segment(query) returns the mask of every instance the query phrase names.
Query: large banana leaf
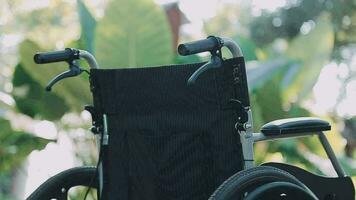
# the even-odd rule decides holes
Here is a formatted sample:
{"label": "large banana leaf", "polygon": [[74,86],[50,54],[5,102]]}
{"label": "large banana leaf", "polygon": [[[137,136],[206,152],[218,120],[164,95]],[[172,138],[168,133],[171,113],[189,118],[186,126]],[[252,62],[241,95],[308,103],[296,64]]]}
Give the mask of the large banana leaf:
{"label": "large banana leaf", "polygon": [[251,62],[247,62],[247,78],[250,92],[251,91],[253,91],[263,86],[268,81],[272,79],[282,72],[283,71],[292,66],[292,62],[288,61],[287,59],[281,58],[280,59],[268,60],[269,61]]}
{"label": "large banana leaf", "polygon": [[280,58],[266,61],[258,61],[260,62],[251,61],[246,63],[247,67],[247,78],[250,94],[253,113],[254,123],[254,128],[256,131],[265,123],[275,119],[283,117],[286,114],[282,111],[282,107],[281,90],[283,89],[280,85],[280,81],[284,75],[289,69],[295,65],[294,62],[287,59]]}
{"label": "large banana leaf", "polygon": [[12,94],[15,100],[17,109],[21,112],[31,117],[37,117],[44,118],[50,120],[56,120],[62,117],[63,114],[69,110],[68,106],[65,103],[64,99],[53,93],[46,92],[40,84],[31,77],[21,64],[18,64],[15,69],[12,82],[14,87]]}
{"label": "large banana leaf", "polygon": [[133,1],[117,0],[112,0],[108,5],[104,16],[102,20],[98,22],[95,41],[95,53],[100,65],[104,68],[122,66],[129,67],[141,66],[165,64],[173,62],[173,55],[172,38],[169,26],[164,11],[151,0],[137,0]]}
{"label": "large banana leaf", "polygon": [[[249,88],[251,92],[251,99],[255,131],[258,132],[261,126],[266,123],[274,120],[286,117],[287,113],[283,109],[283,102],[281,94],[283,87],[280,86],[281,81],[285,75],[295,64],[294,62],[286,59],[276,59],[272,60],[259,62],[247,62],[247,72]],[[262,152],[261,155],[256,155],[256,161],[259,163],[263,162],[268,157],[274,155],[267,152],[279,152],[283,149],[283,155],[290,161],[294,162],[295,160],[304,161],[302,156],[299,151],[296,150],[298,143],[294,141],[283,141],[285,142],[264,143],[260,143],[255,146],[257,152]],[[297,158],[293,160],[290,160],[289,158]]]}
{"label": "large banana leaf", "polygon": [[[58,74],[66,70],[68,70],[67,63],[57,63],[38,65],[34,63],[33,59],[33,55],[38,51],[44,51],[38,45],[31,41],[25,40],[20,46],[20,55],[21,63],[24,68],[32,78],[36,80],[44,89],[49,80]],[[78,111],[82,109],[83,105],[87,104],[91,102],[91,98],[88,81],[82,77],[88,76],[83,73],[82,76],[65,79],[58,83],[52,88],[52,92],[65,100],[70,109]],[[61,106],[53,104],[52,106]]]}
{"label": "large banana leaf", "polygon": [[289,57],[293,59],[299,60],[302,64],[297,75],[295,80],[289,89],[286,90],[286,98],[289,99],[293,98],[299,100],[299,101],[306,97],[311,91],[323,66],[329,61],[332,51],[333,47],[334,35],[332,25],[329,18],[325,15],[321,15],[315,23],[315,27],[308,34],[304,35],[300,35],[292,41],[289,47],[287,52]]}
{"label": "large banana leaf", "polygon": [[77,0],[77,6],[78,12],[81,28],[81,38],[80,40],[83,47],[88,51],[92,53],[94,53],[94,45],[95,33],[96,21],[95,19],[85,5],[81,0]]}
{"label": "large banana leaf", "polygon": [[13,130],[8,120],[0,118],[0,126],[1,130],[0,135],[0,173],[4,173],[18,166],[27,156],[30,153],[34,150],[38,150],[43,149],[50,140],[43,139],[22,131],[17,131]]}
{"label": "large banana leaf", "polygon": [[268,81],[260,88],[255,92],[256,94],[256,102],[259,106],[261,110],[262,118],[265,122],[267,122],[285,117],[285,113],[283,110],[283,106],[281,95],[281,91],[279,87],[279,83],[280,81],[278,77]]}
{"label": "large banana leaf", "polygon": [[239,36],[237,36],[233,38],[239,45],[243,52],[244,57],[246,61],[257,60],[256,51],[257,48],[255,43],[251,40],[247,38]]}

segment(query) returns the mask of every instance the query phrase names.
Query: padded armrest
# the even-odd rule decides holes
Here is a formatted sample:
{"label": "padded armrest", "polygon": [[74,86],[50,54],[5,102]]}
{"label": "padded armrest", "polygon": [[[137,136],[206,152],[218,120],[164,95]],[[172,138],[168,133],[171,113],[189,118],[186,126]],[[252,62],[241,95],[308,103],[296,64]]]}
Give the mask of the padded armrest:
{"label": "padded armrest", "polygon": [[263,134],[268,136],[271,135],[291,134],[306,133],[313,133],[330,130],[331,128],[330,124],[326,121],[322,120],[318,118],[308,117],[300,117],[298,118],[292,118],[277,120],[268,123],[262,126],[261,131]]}

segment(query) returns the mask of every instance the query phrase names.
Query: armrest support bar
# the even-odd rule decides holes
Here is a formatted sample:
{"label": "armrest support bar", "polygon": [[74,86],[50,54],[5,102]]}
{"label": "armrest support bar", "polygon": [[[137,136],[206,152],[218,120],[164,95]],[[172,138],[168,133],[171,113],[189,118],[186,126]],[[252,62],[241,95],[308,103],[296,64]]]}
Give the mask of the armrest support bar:
{"label": "armrest support bar", "polygon": [[334,168],[339,177],[345,177],[346,175],[341,165],[337,159],[333,150],[325,135],[322,132],[318,134],[319,139],[321,143],[322,144],[324,149]]}

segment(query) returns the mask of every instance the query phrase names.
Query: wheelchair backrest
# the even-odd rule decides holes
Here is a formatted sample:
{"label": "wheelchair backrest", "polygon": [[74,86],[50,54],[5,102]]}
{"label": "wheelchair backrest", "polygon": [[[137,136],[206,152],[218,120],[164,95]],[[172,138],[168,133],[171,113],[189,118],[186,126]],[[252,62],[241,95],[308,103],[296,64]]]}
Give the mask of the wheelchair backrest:
{"label": "wheelchair backrest", "polygon": [[241,157],[241,147],[238,131],[234,128],[236,123],[245,113],[241,107],[249,106],[249,100],[244,59],[242,57],[224,60],[222,67],[209,70],[202,75],[194,85],[187,85],[187,78],[204,63],[129,69],[92,69],[90,79],[96,113],[107,116],[108,133],[109,137],[108,145],[103,148],[102,160],[104,184],[102,192],[104,199],[121,199],[125,200],[148,199],[192,199],[196,200],[207,199],[220,184],[230,176],[243,168]]}

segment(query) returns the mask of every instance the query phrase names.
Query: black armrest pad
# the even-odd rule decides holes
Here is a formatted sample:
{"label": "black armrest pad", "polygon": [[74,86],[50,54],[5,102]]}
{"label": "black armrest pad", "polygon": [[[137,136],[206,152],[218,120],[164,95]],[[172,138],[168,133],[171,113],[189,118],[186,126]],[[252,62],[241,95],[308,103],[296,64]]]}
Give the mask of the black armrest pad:
{"label": "black armrest pad", "polygon": [[268,123],[262,126],[261,131],[263,134],[268,135],[291,134],[304,133],[313,133],[330,130],[331,128],[330,124],[326,121],[322,120],[318,118],[308,117],[301,117],[297,118],[292,118],[277,120]]}

